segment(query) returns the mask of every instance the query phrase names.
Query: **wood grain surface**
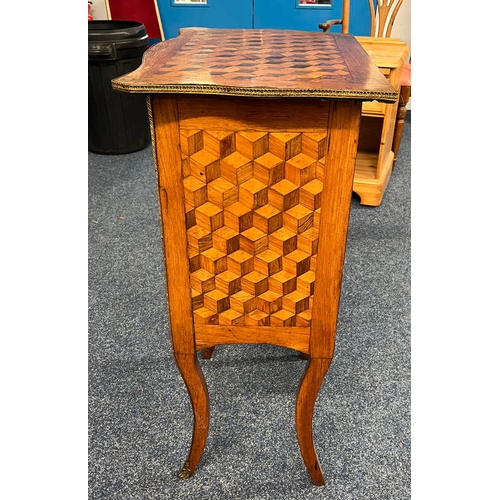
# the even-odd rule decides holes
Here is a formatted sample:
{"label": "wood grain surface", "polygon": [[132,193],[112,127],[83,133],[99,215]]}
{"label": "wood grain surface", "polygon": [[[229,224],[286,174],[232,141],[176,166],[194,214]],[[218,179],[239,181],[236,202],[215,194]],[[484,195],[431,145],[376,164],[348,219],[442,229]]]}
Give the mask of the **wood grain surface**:
{"label": "wood grain surface", "polygon": [[156,167],[173,351],[177,364],[189,392],[194,414],[193,440],[179,478],[192,477],[205,447],[209,423],[209,395],[196,353],[203,349],[202,358],[210,358],[215,346],[223,344],[271,344],[294,349],[309,360],[297,395],[296,426],[300,450],[314,485],[325,484],[313,441],[312,422],[315,401],[334,352],[346,241],[363,101],[377,99],[394,103],[398,94],[354,37],[348,35],[272,30],[220,30],[193,28],[181,30],[180,36],[149,48],[139,69],[112,82],[114,88],[125,92],[147,92],[152,131],[152,146]]}
{"label": "wood grain surface", "polygon": [[112,80],[112,85],[115,90],[144,93],[197,93],[250,96],[301,97],[333,97],[394,102],[398,98],[397,93],[353,36],[348,34],[319,33],[288,30],[182,28],[178,37],[156,44],[145,53],[142,66],[131,73]]}

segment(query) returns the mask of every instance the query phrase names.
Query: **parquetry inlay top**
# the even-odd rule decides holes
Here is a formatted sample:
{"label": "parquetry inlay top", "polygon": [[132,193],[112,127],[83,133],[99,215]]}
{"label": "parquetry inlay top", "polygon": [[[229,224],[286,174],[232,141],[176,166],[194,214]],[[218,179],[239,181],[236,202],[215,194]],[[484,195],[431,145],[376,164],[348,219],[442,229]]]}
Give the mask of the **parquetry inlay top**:
{"label": "parquetry inlay top", "polygon": [[397,94],[354,37],[350,35],[332,34],[284,30],[222,29],[186,28],[180,30],[180,36],[155,45],[146,52],[143,65],[133,73],[113,80],[113,88],[120,90],[149,93],[155,92],[200,93],[275,96],[343,97],[395,101]]}

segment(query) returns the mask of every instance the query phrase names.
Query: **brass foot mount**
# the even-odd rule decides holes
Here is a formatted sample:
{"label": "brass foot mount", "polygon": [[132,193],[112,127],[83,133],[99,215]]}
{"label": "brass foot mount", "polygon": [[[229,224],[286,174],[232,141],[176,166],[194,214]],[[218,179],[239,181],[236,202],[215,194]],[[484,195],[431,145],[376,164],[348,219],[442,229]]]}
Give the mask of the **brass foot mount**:
{"label": "brass foot mount", "polygon": [[181,470],[178,474],[178,478],[182,479],[186,479],[192,476],[193,474],[190,468],[189,460],[188,462],[187,460],[184,464],[183,468]]}

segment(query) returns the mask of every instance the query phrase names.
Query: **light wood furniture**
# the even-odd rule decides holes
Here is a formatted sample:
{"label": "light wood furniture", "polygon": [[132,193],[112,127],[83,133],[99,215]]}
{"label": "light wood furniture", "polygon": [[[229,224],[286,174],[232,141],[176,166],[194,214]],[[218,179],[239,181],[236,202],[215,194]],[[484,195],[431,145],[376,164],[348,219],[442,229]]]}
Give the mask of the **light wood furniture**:
{"label": "light wood furniture", "polygon": [[[374,7],[372,0],[368,0],[371,20],[370,37],[390,38],[392,33],[392,29],[397,15],[404,0],[377,0],[377,8]],[[405,60],[399,81],[400,85],[400,92],[398,104],[398,110],[392,149],[394,153],[394,166],[396,163],[405,122],[406,110],[407,104],[411,95],[411,63]]]}
{"label": "light wood furniture", "polygon": [[[376,206],[380,205],[392,171],[396,163],[405,122],[406,106],[411,95],[411,64],[406,62],[410,49],[399,39],[391,38],[392,28],[403,0],[377,0],[377,6],[375,10],[372,0],[367,0],[370,13],[370,37],[356,37],[398,92],[398,105],[382,106],[378,103],[364,103],[363,108],[363,117],[361,129],[361,139],[355,177],[354,190],[360,197],[361,204]],[[325,33],[333,26],[339,24],[339,20],[329,20],[317,26]],[[343,33],[349,33],[348,17],[342,24]],[[350,4],[350,0],[343,0],[343,9]]]}
{"label": "light wood furniture", "polygon": [[314,484],[324,485],[324,478],[313,443],[312,418],[316,397],[333,355],[362,101],[396,102],[397,93],[353,36],[278,30],[234,30],[191,28],[181,30],[179,37],[160,43],[147,51],[140,69],[112,81],[115,91],[147,93],[161,217],[173,354],[188,389],[194,413],[192,444],[179,478],[192,477],[202,454],[209,430],[209,396],[196,351],[204,350],[205,357],[210,356],[215,346],[223,344],[272,344],[296,350],[308,359],[296,400],[296,429],[303,460]]}
{"label": "light wood furniture", "polygon": [[[400,102],[401,77],[405,60],[409,53],[409,47],[399,39],[370,37],[355,37],[398,93],[398,102],[394,103],[368,102],[363,103],[359,143],[354,182],[353,191],[359,195],[361,204],[373,206],[377,206],[381,204],[386,188],[393,170],[397,152],[394,150],[395,144],[396,125],[400,119],[404,120],[404,115],[398,115],[401,111],[398,103]],[[401,136],[397,142],[398,150]]]}

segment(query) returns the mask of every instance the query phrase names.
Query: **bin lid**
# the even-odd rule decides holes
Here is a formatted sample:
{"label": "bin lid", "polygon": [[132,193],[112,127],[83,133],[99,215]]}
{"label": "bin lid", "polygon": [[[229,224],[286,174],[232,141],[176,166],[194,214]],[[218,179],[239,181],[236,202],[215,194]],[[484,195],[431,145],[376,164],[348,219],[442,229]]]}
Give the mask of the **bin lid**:
{"label": "bin lid", "polygon": [[91,21],[88,21],[88,42],[134,42],[140,43],[144,41],[148,42],[148,37],[144,24],[136,21],[120,20],[95,20]]}

